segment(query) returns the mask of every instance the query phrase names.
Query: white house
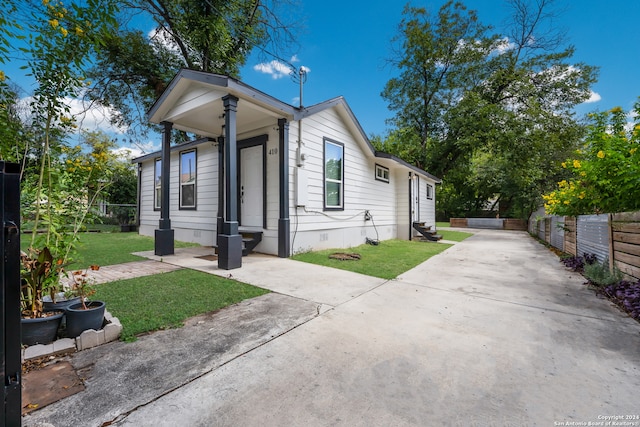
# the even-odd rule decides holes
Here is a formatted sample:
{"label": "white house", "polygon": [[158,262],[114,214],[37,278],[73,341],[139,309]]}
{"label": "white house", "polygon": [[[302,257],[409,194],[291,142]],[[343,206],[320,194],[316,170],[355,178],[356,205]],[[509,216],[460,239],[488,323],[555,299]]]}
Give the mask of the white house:
{"label": "white house", "polygon": [[[375,151],[345,100],[341,96],[310,107],[293,107],[230,77],[182,69],[149,112],[149,121],[164,124],[163,150],[133,160],[139,165],[139,232],[144,235],[155,235],[157,255],[173,254],[173,239],[218,247],[220,268],[240,268],[243,239],[256,251],[286,257],[296,252],[326,248],[344,248],[363,244],[365,240],[410,239],[418,232],[412,227],[417,221],[435,227],[435,187],[439,179],[391,155]],[[171,147],[170,135],[172,127],[199,135],[200,139]]]}

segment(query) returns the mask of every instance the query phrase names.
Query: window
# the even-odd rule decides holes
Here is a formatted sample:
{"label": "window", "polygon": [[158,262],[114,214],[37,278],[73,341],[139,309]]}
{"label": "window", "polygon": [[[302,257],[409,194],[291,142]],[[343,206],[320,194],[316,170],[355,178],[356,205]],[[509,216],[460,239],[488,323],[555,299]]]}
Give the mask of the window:
{"label": "window", "polygon": [[389,183],[389,169],[383,166],[376,164],[375,167],[375,179],[379,181],[383,181],[384,182]]}
{"label": "window", "polygon": [[426,195],[429,200],[433,199],[433,187],[431,184],[427,184],[426,189]]}
{"label": "window", "polygon": [[344,209],[343,202],[344,197],[343,190],[343,182],[344,172],[343,168],[344,148],[342,144],[326,139],[324,142],[324,199],[325,209],[329,209],[340,210]]}
{"label": "window", "polygon": [[154,167],[154,210],[159,210],[161,207],[161,175],[162,163],[161,159],[156,159]]}
{"label": "window", "polygon": [[191,150],[180,153],[180,209],[196,209],[196,150]]}

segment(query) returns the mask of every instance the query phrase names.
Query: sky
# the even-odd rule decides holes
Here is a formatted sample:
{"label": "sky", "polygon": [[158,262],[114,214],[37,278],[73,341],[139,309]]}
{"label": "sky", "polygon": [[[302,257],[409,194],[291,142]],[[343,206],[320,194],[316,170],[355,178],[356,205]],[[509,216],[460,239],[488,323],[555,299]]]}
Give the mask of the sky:
{"label": "sky", "polygon": [[[290,11],[300,24],[297,46],[290,52],[280,52],[279,56],[298,67],[309,69],[303,91],[303,105],[310,106],[338,96],[344,97],[367,135],[385,135],[388,129],[386,122],[393,115],[380,95],[387,81],[398,73],[386,63],[391,56],[391,41],[397,33],[405,2],[389,0],[298,0],[300,8]],[[640,29],[636,26],[640,14],[640,0],[559,0],[559,4],[565,9],[552,24],[566,31],[566,44],[575,46],[574,61],[600,67],[598,81],[593,87],[592,100],[575,108],[578,115],[607,110],[617,106],[629,111],[640,95]],[[296,107],[299,102],[299,86],[288,76],[285,64],[254,51],[241,71],[240,81]],[[468,9],[476,10],[482,23],[493,26],[501,33],[509,13],[504,0],[463,0]],[[411,5],[426,7],[434,16],[445,0],[414,0]],[[160,147],[160,136],[156,135],[145,141],[139,141],[147,153]],[[20,70],[12,63],[1,66],[15,82],[21,83]],[[106,127],[106,122],[99,117],[106,112],[98,112],[95,118],[85,120],[85,125]],[[25,96],[29,95],[29,84],[24,82]]]}
{"label": "sky", "polygon": [[[380,95],[387,81],[397,74],[386,62],[391,56],[391,40],[397,33],[405,1],[373,0],[303,0],[300,15],[304,17],[304,28],[299,39],[299,50],[292,53],[298,61],[294,65],[307,67],[309,71],[303,94],[304,105],[309,106],[337,96],[344,96],[367,135],[384,135],[388,129],[385,121],[393,115]],[[560,3],[565,10],[553,24],[566,31],[566,44],[575,46],[574,61],[600,67],[598,82],[592,88],[594,92],[591,102],[580,105],[575,111],[580,115],[595,111],[603,111],[618,106],[630,111],[640,94],[640,30],[637,23],[640,16],[640,0],[565,0]],[[298,86],[287,76],[264,73],[255,54],[241,72],[242,81],[285,102],[298,106]],[[503,0],[463,0],[465,6],[476,11],[481,22],[495,27],[500,32],[509,13]],[[412,5],[425,7],[435,15],[444,1],[413,1]]]}

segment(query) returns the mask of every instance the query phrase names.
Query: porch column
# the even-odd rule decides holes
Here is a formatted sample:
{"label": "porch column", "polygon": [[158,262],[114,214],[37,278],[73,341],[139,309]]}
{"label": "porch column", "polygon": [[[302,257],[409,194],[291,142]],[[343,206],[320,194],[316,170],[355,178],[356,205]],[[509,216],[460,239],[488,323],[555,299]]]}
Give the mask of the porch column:
{"label": "porch column", "polygon": [[161,216],[159,222],[159,228],[155,230],[155,255],[159,256],[170,255],[174,255],[174,231],[171,227],[171,222],[169,214],[170,209],[170,152],[172,123],[168,122],[162,122],[163,127],[162,134],[161,174]]}
{"label": "porch column", "polygon": [[289,157],[288,153],[289,147],[289,122],[284,118],[278,119],[279,141],[279,195],[280,193],[279,206],[278,235],[278,257],[286,258],[290,256],[290,229],[289,206]]}
{"label": "porch column", "polygon": [[218,267],[228,270],[242,267],[242,236],[238,234],[238,224],[237,175],[238,171],[237,158],[237,146],[236,115],[238,98],[231,95],[227,95],[222,98],[225,112],[225,143],[224,147],[225,187],[225,213],[222,226],[222,234],[218,235],[219,240],[218,245],[219,256],[218,261]]}

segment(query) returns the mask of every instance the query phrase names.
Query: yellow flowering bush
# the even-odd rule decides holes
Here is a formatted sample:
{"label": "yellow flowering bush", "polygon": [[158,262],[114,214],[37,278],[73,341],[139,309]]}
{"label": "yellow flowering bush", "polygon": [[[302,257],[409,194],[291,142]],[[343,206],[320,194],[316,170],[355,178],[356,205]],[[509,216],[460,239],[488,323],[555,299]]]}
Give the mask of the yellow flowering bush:
{"label": "yellow flowering bush", "polygon": [[631,211],[640,209],[640,153],[637,149],[640,145],[640,100],[634,107],[636,123],[631,127],[627,122],[627,114],[619,106],[607,112],[591,114],[587,137],[585,139],[583,148],[577,152],[579,158],[571,159],[561,163],[562,167],[572,172],[573,178],[559,182],[555,190],[542,196],[547,214],[570,215]]}

